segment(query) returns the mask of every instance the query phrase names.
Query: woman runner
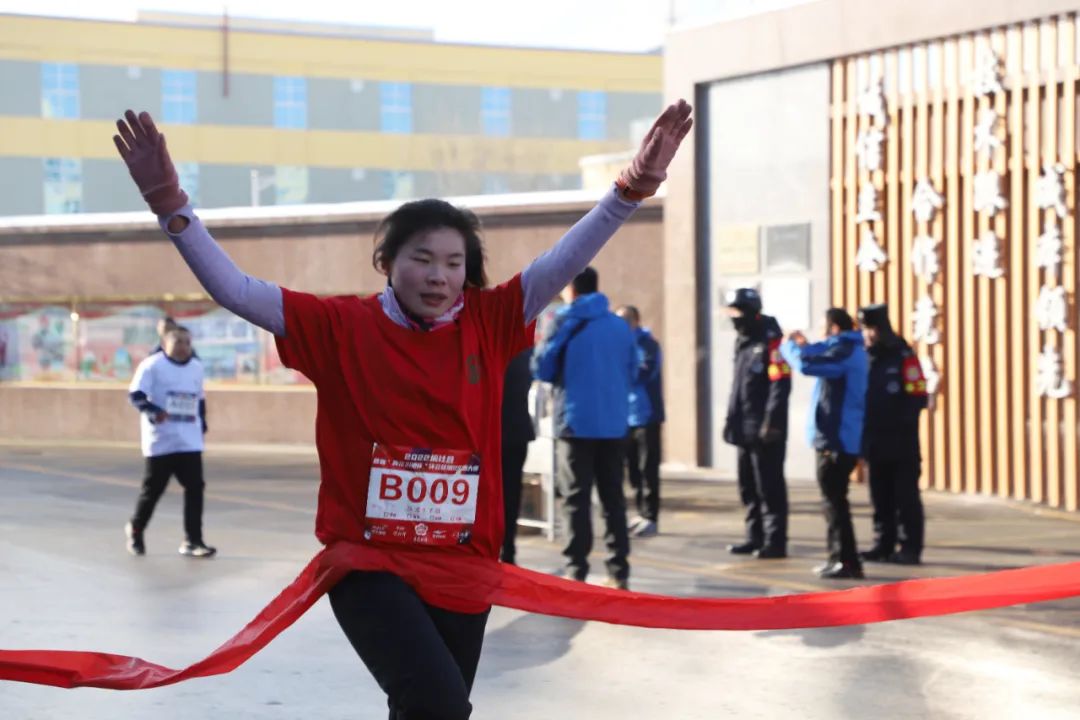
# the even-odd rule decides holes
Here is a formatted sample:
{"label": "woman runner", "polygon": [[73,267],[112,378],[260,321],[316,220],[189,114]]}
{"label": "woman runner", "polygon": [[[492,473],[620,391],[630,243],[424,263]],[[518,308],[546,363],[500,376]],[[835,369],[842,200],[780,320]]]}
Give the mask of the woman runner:
{"label": "woman runner", "polygon": [[[320,298],[248,276],[236,267],[193,212],[161,135],[149,114],[127,111],[113,140],[145,200],[206,291],[219,305],[274,334],[283,363],[310,378],[317,390],[316,440],[321,475],[315,533],[320,542],[369,544],[394,553],[468,554],[497,559],[503,534],[500,464],[501,383],[509,360],[531,344],[535,317],[592,259],[645,198],[655,194],[676,151],[692,125],[690,106],[682,99],[664,110],[609,193],[553,247],[508,282],[488,290],[479,220],[469,211],[435,199],[407,202],[383,220],[377,231],[373,263],[389,280],[378,295]],[[406,581],[388,572],[351,571],[329,592],[332,609],[348,639],[387,696],[391,719],[465,719],[472,713],[469,696],[480,654],[489,607],[463,602],[428,603]]]}

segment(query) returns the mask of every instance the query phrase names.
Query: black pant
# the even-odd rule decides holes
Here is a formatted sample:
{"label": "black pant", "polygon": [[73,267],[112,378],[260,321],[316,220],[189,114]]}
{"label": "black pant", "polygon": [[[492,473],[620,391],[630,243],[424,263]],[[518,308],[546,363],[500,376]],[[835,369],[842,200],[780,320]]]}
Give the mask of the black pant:
{"label": "black pant", "polygon": [[643,426],[630,428],[626,450],[626,459],[630,484],[635,492],[636,507],[640,516],[657,524],[660,505],[660,478],[659,471],[661,452],[661,430],[659,422]]}
{"label": "black pant", "polygon": [[892,553],[898,540],[901,552],[920,559],[924,541],[924,515],[918,483],[921,463],[918,456],[895,459],[884,459],[868,458],[869,486],[873,507],[874,549],[886,553]]}
{"label": "black pant", "polygon": [[827,533],[827,544],[830,562],[841,562],[853,566],[860,566],[848,496],[850,476],[856,464],[856,457],[852,455],[818,450],[817,455],[817,479],[822,495],[824,513],[828,528]]}
{"label": "black pant", "polygon": [[481,652],[488,611],[476,614],[457,613],[427,605],[403,580],[389,573],[353,571],[328,592],[332,610],[352,646],[387,696],[390,720],[466,720],[473,709],[469,698]]}
{"label": "black pant", "polygon": [[748,447],[738,447],[738,486],[741,500],[746,510],[745,522],[747,542],[759,548],[786,550],[788,515],[788,495],[783,470],[787,443],[777,442],[766,445],[758,444]]}
{"label": "black pant", "polygon": [[570,574],[583,581],[589,572],[588,556],[592,548],[591,495],[594,482],[602,505],[606,527],[605,540],[609,553],[606,563],[608,574],[613,578],[626,580],[629,576],[629,542],[627,529],[625,500],[622,483],[624,452],[624,439],[598,439],[560,438],[557,442],[557,474],[563,505],[563,510],[569,537],[563,551]]}
{"label": "black pant", "polygon": [[503,562],[514,563],[516,556],[516,528],[520,510],[523,475],[523,467],[527,456],[528,444],[504,444],[502,448],[502,476],[505,526],[503,542],[500,558]]}
{"label": "black pant", "polygon": [[184,528],[187,541],[194,544],[202,544],[202,518],[204,499],[204,483],[201,452],[182,452],[146,458],[143,482],[131,523],[136,531],[142,532],[149,523],[157,503],[165,491],[169,480],[174,474],[184,490]]}

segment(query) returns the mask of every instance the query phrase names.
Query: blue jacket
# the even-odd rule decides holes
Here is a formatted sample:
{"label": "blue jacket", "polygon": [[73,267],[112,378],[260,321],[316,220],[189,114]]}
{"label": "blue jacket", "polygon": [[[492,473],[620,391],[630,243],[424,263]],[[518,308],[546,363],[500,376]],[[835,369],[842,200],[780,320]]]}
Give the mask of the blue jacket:
{"label": "blue jacket", "polygon": [[789,339],[781,347],[781,353],[792,367],[803,374],[818,378],[813,394],[814,411],[808,417],[808,441],[815,449],[859,455],[861,450],[868,374],[868,362],[861,331],[846,331],[822,341],[800,347]]}
{"label": "blue jacket", "polygon": [[631,378],[637,373],[637,354],[632,332],[626,322],[609,311],[608,298],[600,293],[590,293],[579,297],[557,311],[549,335],[533,355],[532,366],[534,378],[554,384],[555,431],[556,437],[602,439],[622,438],[627,434]]}
{"label": "blue jacket", "polygon": [[665,416],[663,401],[661,376],[662,356],[659,344],[648,329],[639,327],[634,335],[637,353],[637,369],[631,379],[629,421],[630,427],[642,427],[655,423],[663,423]]}

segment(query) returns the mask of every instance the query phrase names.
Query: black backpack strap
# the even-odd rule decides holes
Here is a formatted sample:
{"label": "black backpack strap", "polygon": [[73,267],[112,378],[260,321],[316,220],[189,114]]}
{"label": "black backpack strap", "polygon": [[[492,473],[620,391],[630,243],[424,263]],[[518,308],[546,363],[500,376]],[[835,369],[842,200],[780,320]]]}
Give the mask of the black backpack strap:
{"label": "black backpack strap", "polygon": [[580,321],[578,325],[572,330],[559,351],[558,358],[558,370],[553,384],[561,385],[562,384],[565,367],[565,358],[568,346],[571,342],[588,324],[590,320],[586,319]]}

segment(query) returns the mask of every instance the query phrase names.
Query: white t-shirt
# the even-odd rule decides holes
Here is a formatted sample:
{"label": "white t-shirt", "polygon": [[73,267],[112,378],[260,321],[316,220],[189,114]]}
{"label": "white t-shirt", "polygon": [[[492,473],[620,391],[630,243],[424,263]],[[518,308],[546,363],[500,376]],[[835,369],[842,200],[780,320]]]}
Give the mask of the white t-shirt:
{"label": "white t-shirt", "polygon": [[152,422],[147,412],[140,413],[141,441],[143,456],[152,457],[181,452],[201,452],[204,448],[202,425],[199,410],[200,401],[204,400],[203,379],[203,367],[200,361],[194,357],[184,364],[179,364],[171,360],[162,352],[156,352],[141,362],[137,368],[129,388],[130,393],[140,391],[146,395],[149,402],[168,413],[168,418],[162,423]]}

